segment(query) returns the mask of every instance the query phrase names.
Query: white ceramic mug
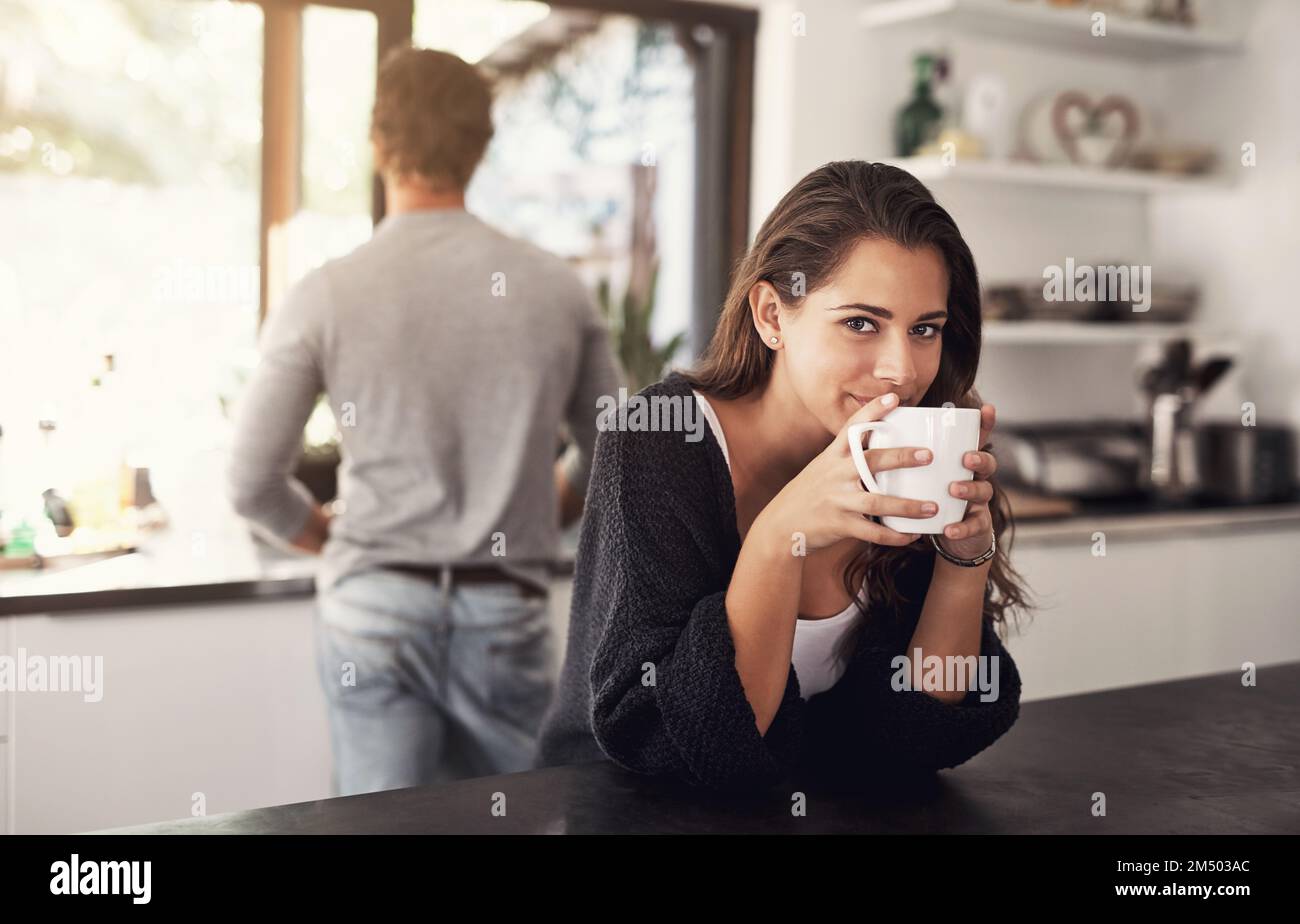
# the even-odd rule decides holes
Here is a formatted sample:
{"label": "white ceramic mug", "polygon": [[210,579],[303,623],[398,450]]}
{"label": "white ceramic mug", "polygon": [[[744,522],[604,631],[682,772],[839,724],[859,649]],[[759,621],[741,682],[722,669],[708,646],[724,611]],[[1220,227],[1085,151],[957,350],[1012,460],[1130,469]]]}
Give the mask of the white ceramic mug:
{"label": "white ceramic mug", "polygon": [[[949,490],[950,482],[972,480],[974,472],[962,464],[963,455],[979,449],[980,409],[947,407],[898,407],[881,419],[854,424],[847,433],[853,459],[863,483],[869,491],[903,498],[932,501],[938,504],[938,512],[927,518],[884,516],[879,519],[883,525],[900,532],[941,534],[946,526],[961,522],[966,513],[967,499],[953,497]],[[932,450],[932,460],[928,463],[896,469],[886,469],[874,477],[868,467],[861,437],[872,432],[868,448],[877,449],[910,446]]]}

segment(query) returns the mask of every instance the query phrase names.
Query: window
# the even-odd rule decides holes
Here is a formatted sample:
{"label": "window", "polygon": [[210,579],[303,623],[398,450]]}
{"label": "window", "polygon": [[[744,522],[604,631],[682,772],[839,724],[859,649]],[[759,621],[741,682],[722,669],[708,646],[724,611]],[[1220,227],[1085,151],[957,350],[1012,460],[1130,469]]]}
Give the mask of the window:
{"label": "window", "polygon": [[114,531],[126,526],[111,516],[121,461],[148,468],[165,479],[222,441],[222,403],[233,398],[255,351],[258,310],[258,238],[262,112],[263,11],[257,5],[206,0],[65,0],[0,4],[0,202],[7,220],[0,223],[0,390],[0,502],[8,515],[31,515],[45,489],[62,490],[96,529],[78,531],[82,544],[114,544]]}
{"label": "window", "polygon": [[[683,349],[692,298],[692,233],[694,158],[693,66],[671,23],[507,0],[449,3],[445,0],[418,0],[413,41],[418,45],[450,50],[478,64],[495,78],[494,138],[468,190],[467,206],[492,224],[569,259],[605,306],[629,379],[637,388],[657,378],[662,356]],[[625,315],[632,310],[649,316],[650,343],[643,343],[643,324]]]}
{"label": "window", "polygon": [[[497,135],[468,193],[469,207],[497,225],[568,257],[612,306],[630,289],[655,305],[651,335],[662,346],[688,327],[696,335],[718,301],[704,283],[725,286],[726,266],[744,237],[749,77],[756,13],[692,0],[663,0],[653,22],[618,13],[619,0],[594,0],[595,12],[575,0],[138,0],[0,0],[0,215],[0,355],[0,530],[26,519],[38,528],[41,554],[114,548],[137,540],[133,468],[145,468],[172,524],[184,531],[238,529],[221,497],[230,412],[257,360],[258,324],[309,268],[365,242],[383,209],[383,194],[373,176],[368,131],[377,64],[386,49],[409,41],[454,51],[498,76]],[[70,502],[81,529],[64,538],[42,514],[50,488]],[[334,430],[327,408],[308,424],[307,443],[328,438]],[[705,24],[735,45],[697,41]],[[721,111],[731,129],[700,132]],[[700,64],[725,45],[727,66]]]}
{"label": "window", "polygon": [[368,239],[372,230],[372,163],[368,139],[377,68],[377,19],[370,11],[311,6],[304,9],[302,24],[302,101],[301,204],[290,223],[289,283],[328,259],[345,254]]}

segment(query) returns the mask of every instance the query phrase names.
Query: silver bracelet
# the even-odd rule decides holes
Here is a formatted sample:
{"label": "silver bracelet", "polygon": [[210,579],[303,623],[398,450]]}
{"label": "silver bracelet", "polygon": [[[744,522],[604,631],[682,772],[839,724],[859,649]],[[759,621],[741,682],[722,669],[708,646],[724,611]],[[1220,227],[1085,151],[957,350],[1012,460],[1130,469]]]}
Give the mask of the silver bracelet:
{"label": "silver bracelet", "polygon": [[996,554],[996,535],[993,536],[991,544],[988,550],[973,559],[962,559],[952,555],[944,550],[939,544],[936,534],[930,533],[929,538],[936,551],[945,559],[954,564],[965,567],[976,567],[991,559]]}

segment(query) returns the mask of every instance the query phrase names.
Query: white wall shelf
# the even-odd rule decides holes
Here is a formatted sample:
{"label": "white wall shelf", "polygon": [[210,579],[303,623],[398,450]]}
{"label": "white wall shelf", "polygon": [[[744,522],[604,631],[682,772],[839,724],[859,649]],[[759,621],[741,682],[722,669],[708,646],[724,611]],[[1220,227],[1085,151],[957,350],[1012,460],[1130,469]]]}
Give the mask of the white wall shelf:
{"label": "white wall shelf", "polygon": [[1034,344],[1038,345],[1069,344],[1136,344],[1182,337],[1196,338],[1201,332],[1191,324],[1147,322],[1091,322],[1034,320],[1019,321],[989,320],[983,324],[983,339],[986,344]]}
{"label": "white wall shelf", "polygon": [[893,158],[886,161],[907,171],[923,182],[946,181],[965,181],[1053,187],[1060,189],[1127,194],[1177,193],[1228,190],[1233,186],[1223,175],[1178,176],[1148,171],[1125,169],[1092,168],[1061,164],[1043,164],[1024,161],[1000,161],[965,159],[949,166],[938,157]]}
{"label": "white wall shelf", "polygon": [[978,35],[1092,54],[1103,54],[1143,60],[1177,60],[1209,54],[1239,54],[1244,45],[1238,37],[1204,26],[1188,27],[1133,18],[1114,13],[1107,14],[1105,36],[1092,35],[1092,10],[1085,8],[1058,9],[1038,0],[880,0],[865,7],[859,15],[860,24],[875,29],[906,26],[950,29],[955,33]]}

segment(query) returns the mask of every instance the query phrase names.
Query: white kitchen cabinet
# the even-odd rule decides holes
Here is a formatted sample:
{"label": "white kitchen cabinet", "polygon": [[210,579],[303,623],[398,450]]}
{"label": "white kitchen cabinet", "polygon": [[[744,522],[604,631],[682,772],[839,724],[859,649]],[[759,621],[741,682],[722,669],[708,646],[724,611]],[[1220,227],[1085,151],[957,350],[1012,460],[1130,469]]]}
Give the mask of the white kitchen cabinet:
{"label": "white kitchen cabinet", "polygon": [[[9,807],[10,797],[8,784],[9,774],[9,751],[7,738],[9,723],[9,712],[12,700],[10,692],[0,689],[0,834],[10,833],[8,823],[11,814]],[[0,617],[0,658],[10,654],[9,636],[11,629],[11,617]]]}
{"label": "white kitchen cabinet", "polygon": [[1300,558],[1300,531],[1295,524],[1271,524],[1148,535],[1108,532],[1105,557],[1092,555],[1092,530],[1082,525],[1074,540],[1017,543],[1011,558],[1044,605],[1018,635],[1010,636],[1007,645],[1022,674],[1024,701],[1236,670],[1247,660],[1260,666],[1300,660],[1300,572],[1294,566]]}
{"label": "white kitchen cabinet", "polygon": [[[6,690],[0,688],[0,742],[8,736],[9,716],[11,697]],[[0,617],[0,658],[11,654],[9,637],[11,630],[12,617]],[[4,830],[0,826],[0,831]]]}
{"label": "white kitchen cabinet", "polygon": [[234,601],[201,605],[112,610],[104,613],[16,616],[12,642],[32,655],[102,655],[104,691],[100,702],[87,702],[83,693],[15,693],[11,735],[13,799],[10,823],[15,833],[62,833],[189,817],[195,792],[204,794],[207,815],[328,797],[331,767],[325,708],[315,669],[312,622],[315,602],[309,598],[286,601]]}
{"label": "white kitchen cabinet", "polygon": [[[207,815],[329,797],[331,760],[325,705],[317,677],[314,652],[314,598],[283,601],[233,601],[192,606],[119,609],[100,613],[12,616],[14,639],[32,655],[99,655],[103,657],[103,697],[91,703],[80,693],[16,693],[11,746],[14,800],[9,819],[15,833],[64,833],[138,824],[190,816],[195,792],[205,794]],[[555,580],[550,607],[561,658],[567,631],[571,579]]]}
{"label": "white kitchen cabinet", "polygon": [[0,739],[0,835],[13,833],[9,827],[9,820],[11,813],[9,802],[9,747],[6,741]]}

